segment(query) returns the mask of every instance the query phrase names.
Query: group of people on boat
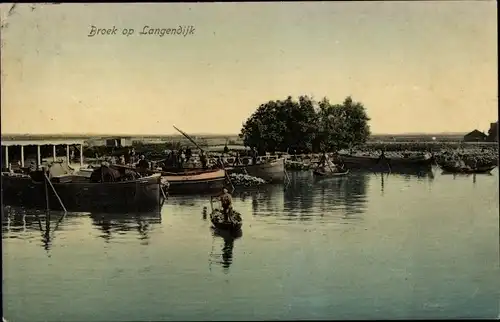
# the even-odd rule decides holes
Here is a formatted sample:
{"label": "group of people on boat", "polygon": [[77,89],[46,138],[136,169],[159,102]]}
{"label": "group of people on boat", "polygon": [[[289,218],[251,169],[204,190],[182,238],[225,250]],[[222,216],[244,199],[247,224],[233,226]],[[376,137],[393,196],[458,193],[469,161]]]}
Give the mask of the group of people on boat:
{"label": "group of people on boat", "polygon": [[182,148],[177,151],[178,150],[173,150],[169,152],[168,153],[166,158],[164,162],[165,167],[170,168],[176,168],[180,169],[184,168],[185,164],[191,160],[192,156],[192,151],[189,147],[184,149]]}

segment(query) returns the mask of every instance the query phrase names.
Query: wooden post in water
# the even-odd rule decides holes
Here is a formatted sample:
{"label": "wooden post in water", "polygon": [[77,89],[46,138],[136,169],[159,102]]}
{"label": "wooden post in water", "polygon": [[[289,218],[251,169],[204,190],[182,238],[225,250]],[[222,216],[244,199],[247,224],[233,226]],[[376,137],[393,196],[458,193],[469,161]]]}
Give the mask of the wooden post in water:
{"label": "wooden post in water", "polygon": [[37,145],[37,168],[38,170],[41,165],[41,158],[40,145]]}
{"label": "wooden post in water", "polygon": [[21,145],[21,167],[23,167],[24,169],[25,164],[24,151],[24,147],[25,146]]}
{"label": "wooden post in water", "polygon": [[66,156],[67,164],[69,167],[70,163],[70,149],[69,145],[66,145]]}
{"label": "wooden post in water", "polygon": [[83,167],[83,144],[80,144],[80,167]]}
{"label": "wooden post in water", "polygon": [[[49,177],[44,173],[45,180],[46,184],[48,183],[52,189],[61,206],[64,211],[65,215],[67,212],[67,208],[66,210],[65,206],[62,201],[55,188],[50,181]],[[48,196],[47,197],[48,199]]]}
{"label": "wooden post in water", "polygon": [[49,203],[48,186],[48,181],[47,177],[45,173],[45,169],[41,169],[44,173],[44,182],[46,205],[46,223],[45,232],[48,233],[46,232],[50,231],[50,207]]}
{"label": "wooden post in water", "polygon": [[9,155],[8,146],[5,146],[5,167],[8,168],[9,168]]}

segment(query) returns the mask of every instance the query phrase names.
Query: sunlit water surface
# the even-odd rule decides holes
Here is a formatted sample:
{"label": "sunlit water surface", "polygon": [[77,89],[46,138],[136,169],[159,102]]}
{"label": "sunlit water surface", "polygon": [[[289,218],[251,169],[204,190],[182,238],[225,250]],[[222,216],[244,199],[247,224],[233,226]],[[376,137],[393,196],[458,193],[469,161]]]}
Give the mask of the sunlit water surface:
{"label": "sunlit water surface", "polygon": [[243,236],[235,240],[227,236],[213,236],[208,219],[203,219],[202,208],[211,206],[207,197],[170,197],[160,214],[136,215],[67,214],[63,219],[57,212],[50,216],[50,237],[45,232],[46,218],[31,211],[24,215],[13,209],[5,209],[3,215],[3,306],[5,318],[11,321],[94,321],[320,319],[497,318],[499,310],[499,214],[498,173],[495,169],[492,175],[462,176],[442,175],[437,171],[426,177],[354,173],[343,179],[314,180],[310,172],[292,173],[290,187],[270,186],[260,191],[234,194],[234,207],[244,215]]}

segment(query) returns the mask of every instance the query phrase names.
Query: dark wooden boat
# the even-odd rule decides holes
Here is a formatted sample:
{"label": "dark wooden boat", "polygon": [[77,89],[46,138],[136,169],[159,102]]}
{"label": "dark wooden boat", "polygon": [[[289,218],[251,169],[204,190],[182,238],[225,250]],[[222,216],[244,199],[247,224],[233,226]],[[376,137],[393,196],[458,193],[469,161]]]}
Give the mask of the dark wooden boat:
{"label": "dark wooden boat", "polygon": [[224,239],[230,239],[235,240],[240,238],[244,235],[242,229],[234,230],[219,229],[213,226],[211,227],[212,235],[216,237],[220,237]]}
{"label": "dark wooden boat", "polygon": [[285,172],[285,161],[284,157],[279,159],[273,160],[268,162],[254,165],[238,165],[228,168],[227,169],[229,173],[246,173],[251,176],[261,178],[269,182],[277,183],[284,182],[286,177]]}
{"label": "dark wooden boat", "polygon": [[42,171],[38,171],[28,175],[16,175],[8,173],[2,173],[2,195],[4,204],[45,209],[47,205],[46,199],[48,195],[49,209],[62,210],[58,196],[64,205],[67,211],[71,211],[132,212],[144,212],[157,211],[161,207],[163,182],[160,174],[129,180],[110,182],[94,182],[88,177],[71,174],[66,174],[50,177],[50,184],[46,182]]}
{"label": "dark wooden boat", "polygon": [[225,221],[223,213],[218,209],[214,209],[210,215],[210,219],[214,228],[221,230],[230,231],[236,231],[241,230],[242,224],[242,219],[241,214],[233,210],[233,214],[229,217],[229,221]]}
{"label": "dark wooden boat", "polygon": [[480,166],[482,167],[472,168],[463,168],[448,164],[439,164],[440,168],[442,169],[444,174],[489,174],[496,166],[497,165]]}
{"label": "dark wooden boat", "polygon": [[394,158],[386,157],[361,156],[345,155],[341,155],[340,159],[348,169],[363,169],[375,171],[405,169],[431,169],[434,162],[435,162],[433,158],[421,157],[414,157],[402,158],[392,157]]}
{"label": "dark wooden boat", "polygon": [[324,172],[320,170],[315,170],[313,171],[313,175],[316,177],[324,178],[341,177],[346,176],[349,172],[348,168],[347,170],[346,170],[342,172],[336,172],[328,171]]}

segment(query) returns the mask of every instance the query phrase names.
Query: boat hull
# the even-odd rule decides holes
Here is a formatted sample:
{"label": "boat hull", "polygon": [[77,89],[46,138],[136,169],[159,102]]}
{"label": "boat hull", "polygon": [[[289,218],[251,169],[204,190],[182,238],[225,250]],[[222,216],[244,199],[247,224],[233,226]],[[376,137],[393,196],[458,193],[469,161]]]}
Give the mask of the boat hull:
{"label": "boat hull", "polygon": [[285,159],[279,159],[270,162],[261,164],[244,166],[237,166],[233,167],[228,170],[231,173],[248,173],[248,175],[264,179],[268,182],[276,183],[280,183],[285,181]]}
{"label": "boat hull", "polygon": [[224,216],[220,210],[216,209],[210,214],[210,219],[212,224],[215,229],[223,231],[234,232],[240,231],[242,227],[242,221],[241,214],[233,210],[232,220],[228,222],[224,221]]}
{"label": "boat hull", "polygon": [[341,156],[341,159],[346,168],[362,170],[381,171],[391,171],[400,169],[402,170],[409,169],[430,170],[434,161],[432,158],[389,158],[381,159],[377,157],[359,156]]}
{"label": "boat hull", "polygon": [[190,172],[180,173],[171,173],[161,176],[169,182],[169,194],[173,195],[180,194],[200,194],[216,192],[220,192],[226,185],[226,174],[225,170],[217,170],[213,171]]}
{"label": "boat hull", "polygon": [[314,176],[320,178],[331,178],[342,177],[346,176],[349,172],[349,170],[347,170],[343,172],[323,172],[316,170],[314,170],[313,173]]}
{"label": "boat hull", "polygon": [[497,166],[489,166],[479,167],[475,169],[461,168],[453,166],[445,165],[439,165],[441,169],[442,169],[444,174],[488,174]]}
{"label": "boat hull", "polygon": [[[161,177],[157,175],[131,181],[104,183],[93,183],[84,181],[65,183],[51,183],[63,203],[67,211],[94,211],[109,212],[136,211],[143,212],[157,211],[161,206]],[[46,200],[46,187],[49,203],[49,209],[62,210],[62,207],[50,185],[32,180],[30,177],[14,177],[2,174],[2,195],[4,204],[45,209],[47,205]]]}

